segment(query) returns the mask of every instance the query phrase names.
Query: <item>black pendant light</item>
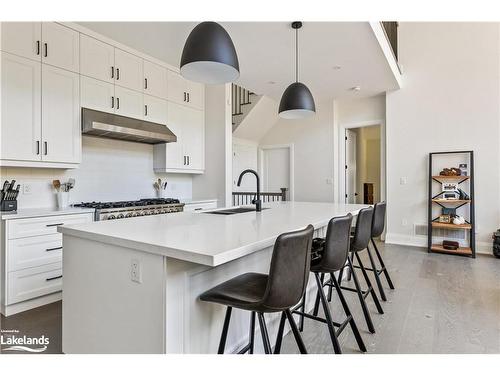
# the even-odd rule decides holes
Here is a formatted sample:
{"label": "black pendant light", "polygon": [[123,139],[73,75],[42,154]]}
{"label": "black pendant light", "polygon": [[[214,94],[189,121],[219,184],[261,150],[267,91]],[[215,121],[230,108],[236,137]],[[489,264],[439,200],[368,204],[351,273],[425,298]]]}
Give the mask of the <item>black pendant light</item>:
{"label": "black pendant light", "polygon": [[298,31],[302,26],[302,22],[296,21],[291,24],[293,29],[295,29],[296,37],[296,81],[287,87],[282,96],[279,107],[279,116],[286,119],[299,119],[308,117],[315,114],[315,105],[313,96],[307,86],[298,81]]}
{"label": "black pendant light", "polygon": [[202,22],[192,30],[185,43],[181,58],[180,71],[182,76],[190,80],[210,84],[218,84],[232,82],[239,77],[239,63],[235,48],[230,36],[222,26],[215,22]]}

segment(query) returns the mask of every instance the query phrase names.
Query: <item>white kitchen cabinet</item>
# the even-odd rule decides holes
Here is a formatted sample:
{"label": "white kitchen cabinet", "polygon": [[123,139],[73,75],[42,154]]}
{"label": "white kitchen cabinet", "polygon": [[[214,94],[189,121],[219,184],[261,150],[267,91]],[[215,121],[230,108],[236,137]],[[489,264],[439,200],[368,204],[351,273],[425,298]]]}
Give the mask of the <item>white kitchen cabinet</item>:
{"label": "white kitchen cabinet", "polygon": [[53,22],[42,22],[42,45],[41,54],[43,63],[51,65],[74,72],[79,72],[79,56],[80,52],[79,43],[79,33],[69,28]]}
{"label": "white kitchen cabinet", "polygon": [[146,94],[158,97],[163,99],[167,99],[167,74],[168,70],[166,68],[151,62],[144,60],[144,81],[143,92]]}
{"label": "white kitchen cabinet", "polygon": [[100,111],[114,113],[115,101],[114,95],[115,89],[114,84],[91,78],[90,77],[80,76],[81,107]]}
{"label": "white kitchen cabinet", "polygon": [[115,113],[123,116],[136,118],[143,119],[143,94],[139,92],[115,85]]}
{"label": "white kitchen cabinet", "polygon": [[155,145],[154,148],[154,171],[159,172],[182,173],[203,173],[204,167],[204,112],[175,103],[168,102],[167,113],[167,124],[169,128],[177,137],[177,142]]}
{"label": "white kitchen cabinet", "polygon": [[80,74],[110,83],[114,83],[115,73],[115,47],[83,34],[80,34]]}
{"label": "white kitchen cabinet", "polygon": [[1,57],[1,119],[0,160],[41,161],[41,63],[36,61],[2,52]]}
{"label": "white kitchen cabinet", "polygon": [[126,88],[142,92],[143,90],[143,59],[139,57],[119,49],[115,49],[115,84]]}
{"label": "white kitchen cabinet", "polygon": [[168,100],[180,104],[190,107],[202,110],[204,109],[204,85],[186,80],[179,74],[172,71],[168,71],[168,85],[167,89],[168,95]]}
{"label": "white kitchen cabinet", "polygon": [[192,212],[208,210],[217,208],[217,199],[209,201],[202,201],[200,202],[196,201],[185,203],[184,208],[183,206],[183,211],[188,212]]}
{"label": "white kitchen cabinet", "polygon": [[166,100],[162,99],[153,96],[147,95],[143,95],[144,105],[144,120],[161,124],[167,125],[168,119],[167,113],[168,109],[167,107],[168,105]]}
{"label": "white kitchen cabinet", "polygon": [[78,163],[81,161],[81,143],[79,75],[69,71],[44,64],[42,70],[42,160],[49,162]]}
{"label": "white kitchen cabinet", "polygon": [[3,51],[34,60],[41,61],[41,55],[42,29],[41,22],[1,22],[1,42],[0,49]]}

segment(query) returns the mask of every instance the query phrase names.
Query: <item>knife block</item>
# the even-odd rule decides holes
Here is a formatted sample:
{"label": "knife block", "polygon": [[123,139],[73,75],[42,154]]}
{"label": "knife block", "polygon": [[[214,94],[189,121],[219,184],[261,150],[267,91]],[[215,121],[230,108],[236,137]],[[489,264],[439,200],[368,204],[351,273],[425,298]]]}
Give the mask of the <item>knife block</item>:
{"label": "knife block", "polygon": [[0,201],[0,211],[8,212],[9,211],[16,211],[17,209],[17,200],[4,200]]}

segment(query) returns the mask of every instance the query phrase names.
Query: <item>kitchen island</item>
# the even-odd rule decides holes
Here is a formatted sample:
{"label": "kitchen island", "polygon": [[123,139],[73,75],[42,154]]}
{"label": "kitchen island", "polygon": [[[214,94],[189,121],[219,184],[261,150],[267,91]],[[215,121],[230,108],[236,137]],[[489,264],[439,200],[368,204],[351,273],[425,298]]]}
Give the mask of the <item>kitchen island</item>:
{"label": "kitchen island", "polygon": [[[63,234],[63,269],[64,273],[63,292],[63,352],[68,353],[216,353],[225,311],[223,306],[202,302],[197,298],[201,293],[218,284],[242,273],[251,272],[267,273],[274,242],[281,233],[303,228],[310,223],[315,227],[315,236],[324,236],[327,223],[331,218],[349,213],[355,215],[364,205],[296,202],[265,203],[263,212],[248,212],[231,215],[223,215],[206,212],[184,212],[60,227],[59,231]],[[236,351],[245,345],[248,339],[249,312],[236,311],[232,316],[226,351]],[[272,341],[275,333],[279,314],[266,316]],[[315,291],[314,283],[309,282],[308,293]],[[308,306],[312,306],[313,298],[309,298]],[[261,342],[256,339],[257,350]]]}

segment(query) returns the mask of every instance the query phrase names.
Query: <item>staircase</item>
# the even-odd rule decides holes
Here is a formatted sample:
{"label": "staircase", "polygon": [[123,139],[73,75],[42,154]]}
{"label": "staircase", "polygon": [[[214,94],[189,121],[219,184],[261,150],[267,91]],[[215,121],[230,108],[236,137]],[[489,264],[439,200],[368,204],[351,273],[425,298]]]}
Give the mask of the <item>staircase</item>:
{"label": "staircase", "polygon": [[252,92],[242,87],[232,83],[232,117],[233,133],[240,124],[241,124],[243,120],[259,100],[261,96],[258,96]]}

